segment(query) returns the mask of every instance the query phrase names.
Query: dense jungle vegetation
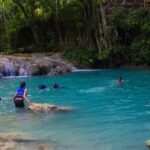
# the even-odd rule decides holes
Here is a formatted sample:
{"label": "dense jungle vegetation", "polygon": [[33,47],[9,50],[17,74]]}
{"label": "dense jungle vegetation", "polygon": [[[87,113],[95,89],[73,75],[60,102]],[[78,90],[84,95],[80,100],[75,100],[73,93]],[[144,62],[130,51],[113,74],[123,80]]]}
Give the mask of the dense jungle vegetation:
{"label": "dense jungle vegetation", "polygon": [[125,6],[121,7],[113,4],[110,0],[38,0],[0,0],[0,51],[8,53],[21,53],[44,52],[60,52],[77,66],[84,67],[117,67],[127,65],[150,65],[150,8],[138,7],[139,8]]}

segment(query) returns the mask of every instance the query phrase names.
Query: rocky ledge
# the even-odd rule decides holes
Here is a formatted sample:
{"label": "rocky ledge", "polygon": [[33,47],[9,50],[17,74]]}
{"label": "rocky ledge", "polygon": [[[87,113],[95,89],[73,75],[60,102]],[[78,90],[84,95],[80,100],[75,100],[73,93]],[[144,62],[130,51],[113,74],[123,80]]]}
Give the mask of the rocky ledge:
{"label": "rocky ledge", "polygon": [[26,76],[45,75],[54,75],[63,74],[72,70],[73,66],[73,65],[66,60],[59,54],[52,55],[44,54],[24,54],[20,55],[0,55],[0,76]]}

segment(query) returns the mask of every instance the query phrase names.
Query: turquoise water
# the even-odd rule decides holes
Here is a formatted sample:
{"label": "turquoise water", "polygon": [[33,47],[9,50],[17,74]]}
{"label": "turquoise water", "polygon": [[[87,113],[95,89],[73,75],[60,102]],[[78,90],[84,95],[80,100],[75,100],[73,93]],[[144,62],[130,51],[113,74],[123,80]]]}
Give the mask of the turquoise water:
{"label": "turquoise water", "polygon": [[[32,136],[33,138],[41,140],[46,139],[50,140],[54,150],[146,150],[145,141],[150,138],[150,70],[100,70],[102,71],[82,72],[67,74],[60,76],[49,77],[45,76],[36,77],[18,78],[4,79],[0,80],[0,95],[3,99],[0,102],[0,134],[5,133],[12,133],[14,132],[21,133]],[[35,102],[55,104],[61,106],[73,106],[74,108],[73,112],[61,113],[32,113],[32,112],[16,110],[12,102],[11,98],[21,81],[26,81],[29,92],[28,94],[28,98]],[[55,82],[66,87],[59,90],[51,90],[41,91],[37,89],[38,84],[45,84],[49,86]],[[125,80],[125,84],[121,86],[117,84],[116,80],[119,76],[123,76]]]}

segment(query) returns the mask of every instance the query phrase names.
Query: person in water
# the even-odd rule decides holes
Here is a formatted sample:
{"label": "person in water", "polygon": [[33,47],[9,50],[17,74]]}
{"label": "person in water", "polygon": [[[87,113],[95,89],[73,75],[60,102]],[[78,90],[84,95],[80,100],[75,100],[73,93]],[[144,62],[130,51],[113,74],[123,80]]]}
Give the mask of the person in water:
{"label": "person in water", "polygon": [[122,85],[124,82],[123,78],[121,77],[119,77],[118,81],[119,85]]}
{"label": "person in water", "polygon": [[28,103],[26,104],[31,104],[30,100],[26,97],[27,95],[26,83],[24,82],[23,81],[20,85],[20,86],[17,91],[14,97],[14,102],[16,107],[20,108],[24,108],[25,106],[24,102]]}
{"label": "person in water", "polygon": [[41,90],[44,90],[48,88],[46,87],[48,86],[41,84],[37,87]]}
{"label": "person in water", "polygon": [[52,88],[57,89],[61,88],[60,87],[57,83],[54,83],[52,86]]}

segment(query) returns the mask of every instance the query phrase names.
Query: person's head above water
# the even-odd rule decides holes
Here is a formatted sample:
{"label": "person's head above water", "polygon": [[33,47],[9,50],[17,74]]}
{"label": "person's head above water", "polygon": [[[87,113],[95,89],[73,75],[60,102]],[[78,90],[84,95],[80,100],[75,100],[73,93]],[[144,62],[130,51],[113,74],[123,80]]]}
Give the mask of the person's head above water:
{"label": "person's head above water", "polygon": [[57,83],[55,83],[51,86],[56,89],[60,87],[59,86]]}
{"label": "person's head above water", "polygon": [[120,81],[124,79],[120,76],[119,79]]}
{"label": "person's head above water", "polygon": [[123,78],[120,76],[118,80],[119,84],[122,84],[123,82]]}
{"label": "person's head above water", "polygon": [[20,88],[25,88],[26,84],[25,82],[21,82],[20,84]]}
{"label": "person's head above water", "polygon": [[42,89],[46,89],[47,87],[45,85],[41,84],[37,87],[42,90]]}

